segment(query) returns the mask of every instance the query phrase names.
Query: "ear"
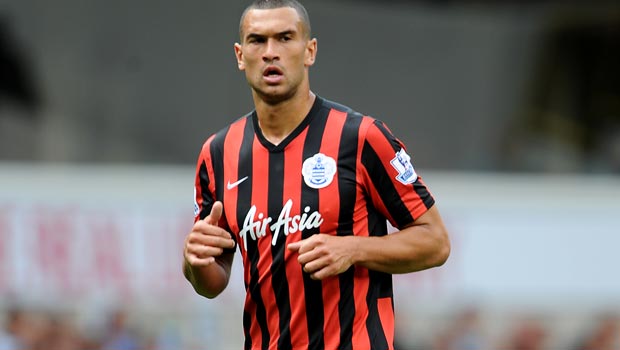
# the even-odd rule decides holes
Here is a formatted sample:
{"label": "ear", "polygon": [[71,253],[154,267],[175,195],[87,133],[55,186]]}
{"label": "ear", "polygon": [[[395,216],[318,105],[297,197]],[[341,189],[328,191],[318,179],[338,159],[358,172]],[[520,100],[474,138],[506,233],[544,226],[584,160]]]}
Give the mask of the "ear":
{"label": "ear", "polygon": [[243,58],[242,45],[238,43],[235,43],[234,46],[235,55],[237,60],[238,68],[238,69],[242,71],[245,70],[245,65],[243,61]]}
{"label": "ear", "polygon": [[304,63],[306,67],[309,67],[313,65],[315,61],[317,52],[317,40],[318,39],[314,38],[310,40],[309,40],[306,45],[306,55]]}

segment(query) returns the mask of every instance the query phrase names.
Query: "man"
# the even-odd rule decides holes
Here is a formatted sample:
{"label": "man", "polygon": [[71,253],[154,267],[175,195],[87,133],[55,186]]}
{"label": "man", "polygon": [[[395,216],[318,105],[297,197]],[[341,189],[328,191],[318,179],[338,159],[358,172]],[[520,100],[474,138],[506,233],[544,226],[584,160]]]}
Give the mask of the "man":
{"label": "man", "polygon": [[[257,0],[245,10],[240,21],[240,41],[234,47],[239,69],[244,71],[252,92],[255,110],[209,138],[204,145],[198,159],[195,187],[195,224],[184,242],[184,274],[198,293],[212,299],[224,290],[229,280],[236,245],[243,259],[246,296],[243,319],[246,349],[393,349],[394,317],[391,274],[417,271],[441,265],[446,261],[450,250],[449,238],[433,199],[416,173],[404,148],[383,123],[315,95],[310,89],[308,73],[316,58],[318,40],[311,38],[310,23],[305,8],[295,0]],[[400,230],[388,235],[387,220]]]}

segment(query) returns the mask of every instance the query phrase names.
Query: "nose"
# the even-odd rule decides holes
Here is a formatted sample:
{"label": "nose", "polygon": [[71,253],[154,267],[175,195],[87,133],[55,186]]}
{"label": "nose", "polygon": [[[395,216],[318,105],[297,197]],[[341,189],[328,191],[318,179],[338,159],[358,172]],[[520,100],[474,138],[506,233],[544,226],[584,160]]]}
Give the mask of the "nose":
{"label": "nose", "polygon": [[279,59],[277,40],[271,39],[272,38],[268,39],[265,46],[265,50],[263,54],[263,60],[267,62],[268,62]]}

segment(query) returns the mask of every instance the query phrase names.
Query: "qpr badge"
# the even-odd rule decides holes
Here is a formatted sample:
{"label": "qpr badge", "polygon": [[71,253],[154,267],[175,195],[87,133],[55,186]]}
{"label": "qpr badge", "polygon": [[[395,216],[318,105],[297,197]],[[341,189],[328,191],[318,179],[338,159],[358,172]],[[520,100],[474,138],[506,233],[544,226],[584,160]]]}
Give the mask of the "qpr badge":
{"label": "qpr badge", "polygon": [[397,180],[405,185],[414,183],[417,179],[417,175],[411,162],[411,157],[401,147],[400,151],[395,154],[395,158],[393,158],[390,162],[394,169],[398,170],[398,174],[396,177]]}
{"label": "qpr badge", "polygon": [[303,162],[302,173],[305,182],[310,188],[319,189],[328,186],[333,180],[336,170],[336,163],[334,159],[321,153],[317,153]]}

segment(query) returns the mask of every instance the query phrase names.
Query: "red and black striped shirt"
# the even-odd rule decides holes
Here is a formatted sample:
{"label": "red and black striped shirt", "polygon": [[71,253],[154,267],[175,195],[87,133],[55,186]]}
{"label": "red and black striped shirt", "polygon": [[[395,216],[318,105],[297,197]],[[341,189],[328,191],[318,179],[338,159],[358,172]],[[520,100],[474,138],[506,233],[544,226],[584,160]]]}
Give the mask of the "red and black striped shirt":
{"label": "red and black striped shirt", "polygon": [[216,199],[224,203],[224,217],[221,223],[233,235],[243,259],[246,296],[243,319],[246,349],[393,349],[394,313],[391,275],[356,266],[337,276],[320,281],[312,280],[297,261],[298,253],[286,250],[286,244],[320,233],[342,236],[380,236],[388,234],[386,219],[398,229],[411,223],[433,205],[434,201],[421,179],[417,176],[403,145],[382,122],[317,96],[312,108],[301,124],[280,144],[274,145],[265,139],[260,130],[255,112],[246,115],[211,137],[205,142],[198,159],[196,177],[196,220],[207,216]]}

